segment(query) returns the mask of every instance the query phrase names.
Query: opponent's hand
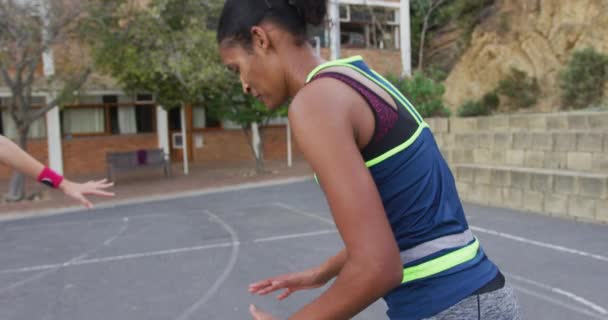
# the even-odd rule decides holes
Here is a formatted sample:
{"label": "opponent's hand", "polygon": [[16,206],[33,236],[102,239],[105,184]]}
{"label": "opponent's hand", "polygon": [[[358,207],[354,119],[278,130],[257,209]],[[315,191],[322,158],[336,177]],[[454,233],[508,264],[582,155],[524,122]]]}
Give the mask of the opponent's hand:
{"label": "opponent's hand", "polygon": [[277,318],[271,315],[257,309],[254,305],[250,305],[250,307],[249,309],[252,316],[254,320],[278,320]]}
{"label": "opponent's hand", "polygon": [[114,184],[109,182],[105,179],[97,181],[91,181],[84,183],[75,183],[68,180],[64,179],[59,186],[59,189],[65,193],[69,197],[81,203],[88,208],[92,208],[93,204],[84,196],[88,195],[92,195],[108,197],[114,196],[114,193],[105,191],[103,190],[113,186]]}
{"label": "opponent's hand", "polygon": [[286,298],[294,292],[300,290],[317,288],[323,286],[328,280],[324,280],[317,268],[313,268],[301,272],[291,273],[269,278],[249,285],[249,292],[258,295],[265,295],[274,291],[282,289],[286,289],[277,297],[278,300],[282,300]]}

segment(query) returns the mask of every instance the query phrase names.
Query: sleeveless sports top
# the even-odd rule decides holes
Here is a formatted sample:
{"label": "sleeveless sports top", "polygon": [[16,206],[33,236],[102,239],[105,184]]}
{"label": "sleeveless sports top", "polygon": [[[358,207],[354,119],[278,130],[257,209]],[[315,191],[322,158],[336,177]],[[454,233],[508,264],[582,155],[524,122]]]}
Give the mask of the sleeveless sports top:
{"label": "sleeveless sports top", "polygon": [[[387,315],[392,319],[417,319],[430,317],[454,305],[484,286],[498,275],[498,268],[487,258],[477,240],[469,229],[450,169],[440,152],[429,127],[411,103],[390,83],[367,66],[360,56],[324,63],[314,69],[307,79],[307,83],[323,78],[331,78],[346,84],[365,99],[373,112],[375,120],[375,129],[369,144],[362,149],[361,153],[378,189],[396,241],[399,247],[403,268],[403,283],[384,297],[388,307]],[[355,71],[375,83],[389,94],[397,106],[397,110],[371,89],[345,74],[330,71],[321,73],[323,69],[336,66],[345,67]]]}

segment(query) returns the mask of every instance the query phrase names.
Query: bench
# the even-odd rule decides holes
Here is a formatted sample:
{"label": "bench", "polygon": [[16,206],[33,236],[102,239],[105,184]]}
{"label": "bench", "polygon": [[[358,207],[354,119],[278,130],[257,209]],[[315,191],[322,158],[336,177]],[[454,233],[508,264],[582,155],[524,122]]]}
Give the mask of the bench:
{"label": "bench", "polygon": [[150,150],[141,150],[122,152],[108,152],[106,155],[107,175],[109,180],[113,182],[115,174],[119,172],[132,171],[138,168],[149,167],[163,167],[165,177],[170,177],[170,162],[166,159],[165,154],[162,149],[152,149]]}

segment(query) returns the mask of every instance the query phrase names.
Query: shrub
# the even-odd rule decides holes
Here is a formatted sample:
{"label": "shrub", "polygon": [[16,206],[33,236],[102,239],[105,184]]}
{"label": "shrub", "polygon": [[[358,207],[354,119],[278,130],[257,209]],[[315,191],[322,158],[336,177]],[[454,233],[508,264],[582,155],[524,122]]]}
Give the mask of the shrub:
{"label": "shrub", "polygon": [[561,91],[562,107],[569,108],[580,109],[599,104],[603,98],[605,84],[608,79],[608,56],[602,54],[597,52],[592,48],[588,48],[574,52],[564,71],[560,75],[560,85]]}
{"label": "shrub", "polygon": [[517,109],[528,108],[536,104],[538,97],[540,94],[540,88],[535,77],[530,77],[524,72],[515,68],[511,68],[511,73],[498,83],[497,93],[506,96],[514,107]]}
{"label": "shrub", "polygon": [[500,102],[499,96],[498,95],[495,90],[487,93],[483,96],[481,100],[481,104],[486,107],[489,111],[494,111],[498,109]]}
{"label": "shrub", "polygon": [[491,114],[491,110],[480,101],[469,100],[465,102],[462,106],[459,107],[458,112],[458,116],[463,117],[468,117],[483,116]]}
{"label": "shrub", "polygon": [[386,77],[414,106],[418,111],[422,117],[446,117],[450,116],[450,111],[443,104],[442,97],[445,91],[443,84],[439,83],[419,72],[417,72],[410,78],[402,78],[392,75]]}

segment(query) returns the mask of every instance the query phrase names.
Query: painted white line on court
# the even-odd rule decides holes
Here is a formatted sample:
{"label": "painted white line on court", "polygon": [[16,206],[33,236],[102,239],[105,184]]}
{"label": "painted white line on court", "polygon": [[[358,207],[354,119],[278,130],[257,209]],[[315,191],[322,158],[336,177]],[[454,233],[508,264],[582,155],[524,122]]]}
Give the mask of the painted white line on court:
{"label": "painted white line on court", "polygon": [[[103,263],[135,259],[151,257],[157,256],[172,255],[219,248],[225,248],[233,246],[233,242],[223,242],[198,246],[177,248],[173,249],[131,254],[83,260],[75,262],[71,262],[33,266],[20,268],[0,270],[0,274],[8,274],[32,272],[58,268]],[[309,237],[314,236],[314,234],[310,233],[308,234],[291,234],[273,237],[271,237],[276,239],[262,238],[256,239],[250,242],[268,242],[289,239]],[[320,234],[329,233],[329,231],[320,231]],[[239,246],[247,243],[238,242]]]}
{"label": "painted white line on court", "polygon": [[279,202],[276,202],[271,204],[291,211],[298,214],[306,216],[311,218],[316,219],[329,224],[333,226],[335,226],[335,224],[333,220],[314,214],[298,209],[283,203]]}
{"label": "painted white line on court", "polygon": [[[12,284],[6,287],[0,288],[0,294],[13,290],[26,284],[40,279],[47,275],[56,271],[61,268],[73,265],[84,259],[89,255],[94,252],[98,249],[98,247],[87,251],[84,253],[62,264],[56,265],[50,267],[44,266],[46,268],[39,268],[36,270],[30,270],[33,271],[43,271],[40,273],[36,274]],[[122,235],[127,230],[128,226],[129,219],[125,217],[123,220],[123,224],[120,230],[113,236],[109,238],[103,242],[103,246],[108,246],[112,242]]]}
{"label": "painted white line on court", "polygon": [[288,235],[281,236],[277,236],[265,238],[257,239],[252,242],[257,243],[269,242],[288,239],[299,238],[315,236],[320,235],[337,233],[337,230],[323,230],[323,231],[304,233]]}
{"label": "painted white line on court", "polygon": [[522,293],[532,296],[550,303],[563,308],[570,310],[574,312],[588,316],[592,318],[602,320],[606,320],[605,316],[597,314],[582,308],[575,306],[569,304],[546,295],[523,287],[511,284],[514,289]]}
{"label": "painted white line on court", "polygon": [[504,274],[509,278],[514,279],[546,290],[566,297],[584,305],[603,315],[608,315],[608,311],[602,307],[590,301],[571,292],[558,288],[554,287],[532,280],[516,275],[508,273]]}
{"label": "painted white line on court", "polygon": [[231,245],[232,249],[230,259],[226,267],[220,276],[201,298],[182,313],[176,320],[184,320],[189,318],[213,296],[227,278],[235,266],[239,252],[239,241],[238,236],[235,230],[218,216],[207,210],[204,212],[209,215],[213,221],[218,223],[230,234],[231,240]]}
{"label": "painted white line on court", "polygon": [[118,234],[117,234],[113,237],[104,241],[104,246],[108,246],[114,241],[120,237],[121,235],[125,233],[129,225],[129,218],[127,217],[123,217],[123,226],[119,232]]}
{"label": "painted white line on court", "polygon": [[529,244],[558,251],[577,255],[599,260],[604,262],[608,262],[608,257],[583,251],[552,244],[529,239],[522,237],[510,234],[497,231],[474,226],[470,226],[471,229],[477,232],[479,232],[493,235],[520,242]]}

